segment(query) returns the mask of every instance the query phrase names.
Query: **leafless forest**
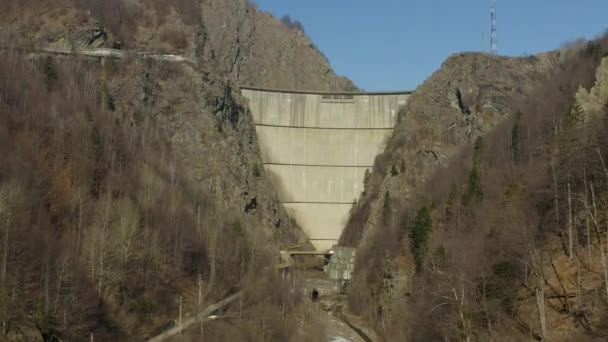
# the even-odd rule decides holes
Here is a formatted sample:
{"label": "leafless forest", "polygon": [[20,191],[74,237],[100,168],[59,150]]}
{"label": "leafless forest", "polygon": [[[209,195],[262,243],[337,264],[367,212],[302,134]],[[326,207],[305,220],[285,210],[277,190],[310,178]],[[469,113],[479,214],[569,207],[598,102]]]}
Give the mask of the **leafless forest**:
{"label": "leafless forest", "polygon": [[[239,218],[214,207],[206,194],[180,171],[182,167],[176,160],[170,143],[153,118],[139,117],[134,121],[115,109],[115,100],[104,85],[106,80],[132,66],[133,61],[101,63],[97,61],[46,57],[30,60],[16,53],[8,52],[0,56],[1,97],[0,102],[0,221],[1,225],[0,292],[0,328],[7,332],[23,322],[31,322],[47,339],[58,338],[76,340],[87,339],[92,333],[98,340],[144,338],[175,319],[179,308],[176,293],[185,294],[184,311],[193,312],[239,290],[248,293],[235,310],[236,319],[211,325],[206,333],[215,340],[255,339],[286,340],[302,334],[291,317],[300,316],[316,325],[313,313],[299,309],[299,297],[289,292],[272,269],[276,256],[240,225]],[[149,67],[155,76],[178,71],[159,65]]]}
{"label": "leafless forest", "polygon": [[[489,135],[480,138],[431,178],[413,201],[402,205],[387,198],[382,214],[385,225],[376,231],[370,242],[361,248],[349,303],[355,311],[367,317],[388,340],[493,340],[547,339],[560,336],[587,338],[603,338],[607,336],[608,281],[606,268],[608,209],[607,205],[608,173],[607,106],[585,114],[574,98],[580,87],[591,89],[602,57],[608,56],[608,38],[604,37],[571,50],[549,79],[517,105],[518,110]],[[391,151],[400,146],[394,143],[376,160],[375,173],[390,173]],[[405,289],[393,287],[396,272],[386,272],[390,270],[416,269],[407,275],[412,285]],[[353,209],[352,225],[361,224],[369,212],[369,203],[363,202]],[[351,236],[345,240],[356,241],[361,237]]]}

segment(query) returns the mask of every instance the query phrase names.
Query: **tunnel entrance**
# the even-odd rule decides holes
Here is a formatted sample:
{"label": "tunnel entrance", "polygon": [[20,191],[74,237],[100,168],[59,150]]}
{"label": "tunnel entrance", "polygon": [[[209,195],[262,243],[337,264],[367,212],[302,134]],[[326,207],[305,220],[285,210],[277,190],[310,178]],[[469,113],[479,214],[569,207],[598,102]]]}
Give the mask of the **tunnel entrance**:
{"label": "tunnel entrance", "polygon": [[326,254],[324,255],[324,259],[323,266],[325,266],[329,264],[330,262],[331,256],[332,258],[333,253],[329,253],[331,254]]}
{"label": "tunnel entrance", "polygon": [[319,293],[317,289],[313,289],[313,291],[311,293],[311,299],[313,302],[317,302],[319,299]]}

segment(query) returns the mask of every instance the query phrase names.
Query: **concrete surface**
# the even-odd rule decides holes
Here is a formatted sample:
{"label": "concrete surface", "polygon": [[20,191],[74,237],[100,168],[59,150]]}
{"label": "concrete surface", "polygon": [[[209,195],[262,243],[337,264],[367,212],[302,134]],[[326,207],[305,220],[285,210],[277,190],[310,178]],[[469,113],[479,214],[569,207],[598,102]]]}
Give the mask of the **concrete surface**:
{"label": "concrete surface", "polygon": [[332,249],[333,253],[327,265],[325,265],[324,270],[330,279],[338,282],[338,286],[340,289],[345,282],[349,282],[351,279],[355,264],[356,249],[355,248],[340,246],[334,246]]}
{"label": "concrete surface", "polygon": [[300,226],[312,242],[316,249],[327,249],[336,244],[345,225],[348,218],[349,212],[352,207],[352,203],[341,204],[335,203],[285,203],[287,212]]}
{"label": "concrete surface", "polygon": [[291,91],[254,88],[242,88],[242,94],[248,99],[256,127],[265,168],[289,214],[297,221],[317,249],[328,249],[337,242],[344,227],[352,204],[361,195],[365,170],[372,167],[376,155],[382,151],[385,143],[391,135],[399,108],[407,102],[411,92],[353,93],[335,93]]}

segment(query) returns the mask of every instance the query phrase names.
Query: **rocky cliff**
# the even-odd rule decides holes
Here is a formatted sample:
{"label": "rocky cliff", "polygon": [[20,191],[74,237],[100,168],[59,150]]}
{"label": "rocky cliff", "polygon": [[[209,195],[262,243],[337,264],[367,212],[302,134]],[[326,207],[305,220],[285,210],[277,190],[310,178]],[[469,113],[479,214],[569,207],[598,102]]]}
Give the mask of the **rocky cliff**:
{"label": "rocky cliff", "polygon": [[43,1],[35,6],[28,3],[7,3],[2,5],[4,22],[0,27],[5,42],[25,43],[29,46],[70,48],[95,47],[113,48],[142,51],[161,51],[185,55],[195,60],[204,68],[219,75],[230,77],[238,84],[262,87],[307,90],[352,90],[357,88],[350,80],[335,74],[328,61],[301,29],[287,27],[269,13],[261,11],[248,0],[225,1],[221,0],[181,0],[169,3],[158,0],[152,1],[134,1],[112,0],[101,2],[89,0],[62,0],[58,1]]}
{"label": "rocky cliff", "polygon": [[361,240],[376,229],[381,229],[381,219],[385,201],[391,198],[391,211],[396,211],[410,199],[412,195],[439,166],[443,165],[463,147],[489,131],[514,110],[512,104],[528,92],[555,67],[559,57],[553,54],[520,58],[499,57],[478,53],[459,53],[448,58],[439,69],[417,89],[400,112],[394,132],[382,154],[377,157],[371,177],[366,183],[366,189],[358,205],[354,208],[348,224],[342,236],[341,243],[357,246]]}
{"label": "rocky cliff", "polygon": [[[270,270],[279,249],[305,238],[281,205],[262,165],[255,128],[246,102],[239,92],[239,84],[284,88],[349,90],[353,83],[336,75],[324,58],[301,31],[288,28],[247,1],[197,1],[62,0],[29,2],[4,2],[0,4],[1,74],[4,86],[0,92],[0,139],[5,161],[0,167],[0,206],[4,205],[3,195],[17,193],[28,205],[10,205],[8,214],[19,218],[19,237],[1,247],[5,264],[28,263],[29,268],[10,267],[0,275],[3,284],[10,283],[19,300],[9,302],[5,286],[0,291],[2,329],[14,334],[35,322],[39,335],[78,340],[93,334],[100,340],[136,340],[153,334],[177,316],[177,295],[187,297],[186,311],[195,310],[197,292],[193,287],[200,277],[206,304],[239,290],[247,291],[262,282],[272,283],[253,290],[256,299],[244,304],[252,316],[238,329],[223,329],[227,340],[241,340],[260,325],[270,339],[283,340],[275,334],[299,335],[297,301],[291,301]],[[38,52],[49,47],[74,49],[105,48],[143,52],[148,51],[183,55],[193,62],[169,63],[133,57],[120,59],[49,55]],[[282,296],[293,305],[270,311],[293,310],[294,317],[276,317],[270,322],[255,310],[267,310]],[[37,278],[44,267],[46,286],[43,292]],[[44,258],[39,258],[38,244],[45,245]],[[37,207],[37,215],[29,215],[29,208]]]}
{"label": "rocky cliff", "polygon": [[322,53],[317,49],[304,32],[296,28],[289,28],[268,13],[260,11],[248,1],[243,0],[235,1],[210,0],[202,2],[203,31],[206,38],[202,43],[204,58],[214,64],[220,69],[230,73],[243,85],[274,88],[308,90],[352,90],[357,88],[349,79],[337,76]]}
{"label": "rocky cliff", "polygon": [[195,61],[195,66],[181,66],[163,79],[151,73],[148,64],[114,77],[108,85],[109,93],[129,116],[142,115],[134,108],[146,102],[148,114],[165,120],[164,126],[193,175],[235,214],[242,213],[247,217],[259,217],[263,222],[262,227],[272,227],[281,231],[292,229],[292,225],[278,201],[261,165],[253,123],[245,101],[239,94],[238,85],[311,90],[350,90],[355,88],[350,80],[336,75],[325,58],[302,31],[285,26],[271,15],[260,11],[249,1],[183,0],[172,3],[112,0],[101,3],[87,0],[64,0],[55,2],[44,1],[35,6],[28,3],[3,4],[4,22],[0,30],[4,46],[26,47],[85,48],[112,48],[130,51],[152,51],[184,55]]}
{"label": "rocky cliff", "polygon": [[[598,204],[605,202],[606,156],[606,61],[608,41],[605,37],[541,56],[513,59],[471,54],[452,56],[413,96],[402,112],[399,124],[384,154],[378,158],[362,202],[355,208],[343,241],[359,246],[349,297],[350,308],[367,318],[387,340],[425,341],[451,339],[476,340],[567,340],[605,338],[607,329],[603,317],[607,278],[604,247],[605,213]],[[573,314],[586,317],[583,327]]]}

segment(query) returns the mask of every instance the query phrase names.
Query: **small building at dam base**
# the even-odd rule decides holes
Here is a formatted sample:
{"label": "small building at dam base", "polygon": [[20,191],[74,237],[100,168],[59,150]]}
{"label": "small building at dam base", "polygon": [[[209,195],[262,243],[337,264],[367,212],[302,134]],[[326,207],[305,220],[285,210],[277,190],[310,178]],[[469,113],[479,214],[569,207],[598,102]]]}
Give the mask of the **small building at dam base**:
{"label": "small building at dam base", "polygon": [[363,191],[363,181],[366,170],[371,171],[375,157],[382,151],[394,128],[399,108],[407,102],[411,92],[350,93],[287,91],[242,87],[242,93],[249,101],[259,141],[263,163],[288,213],[300,226],[317,249],[326,249],[336,244],[346,224],[350,210]]}

